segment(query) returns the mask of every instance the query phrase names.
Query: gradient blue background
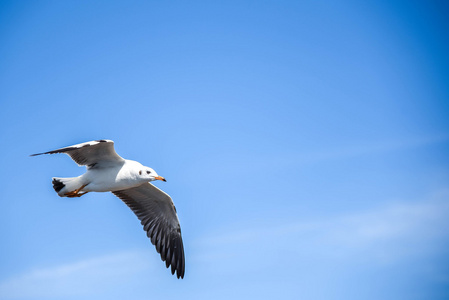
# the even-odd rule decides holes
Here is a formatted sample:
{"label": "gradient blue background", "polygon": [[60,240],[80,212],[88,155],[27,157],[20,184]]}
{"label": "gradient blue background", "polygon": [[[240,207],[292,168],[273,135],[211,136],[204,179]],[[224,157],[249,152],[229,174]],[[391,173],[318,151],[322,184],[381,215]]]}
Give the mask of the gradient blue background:
{"label": "gradient blue background", "polygon": [[[449,80],[448,4],[444,1],[97,1],[1,1],[0,6],[0,132],[1,140],[0,299],[449,299]],[[95,139],[114,139],[118,154],[152,167],[169,181],[155,183],[171,195],[177,207],[182,227],[186,256],[186,279],[178,281],[164,266],[133,213],[110,193],[92,193],[77,199],[59,198],[52,189],[51,176],[74,177],[85,172],[64,155],[28,157],[32,154]]]}

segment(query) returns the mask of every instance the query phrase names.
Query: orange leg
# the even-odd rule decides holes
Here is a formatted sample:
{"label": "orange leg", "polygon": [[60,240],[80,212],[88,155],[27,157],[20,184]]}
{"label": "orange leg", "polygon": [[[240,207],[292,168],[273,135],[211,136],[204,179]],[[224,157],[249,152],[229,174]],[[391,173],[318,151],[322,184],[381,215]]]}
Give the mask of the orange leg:
{"label": "orange leg", "polygon": [[70,198],[76,197],[80,197],[85,194],[89,193],[87,192],[80,193],[80,192],[83,188],[87,186],[87,184],[86,184],[82,186],[76,190],[71,192],[66,193],[65,196],[69,197]]}

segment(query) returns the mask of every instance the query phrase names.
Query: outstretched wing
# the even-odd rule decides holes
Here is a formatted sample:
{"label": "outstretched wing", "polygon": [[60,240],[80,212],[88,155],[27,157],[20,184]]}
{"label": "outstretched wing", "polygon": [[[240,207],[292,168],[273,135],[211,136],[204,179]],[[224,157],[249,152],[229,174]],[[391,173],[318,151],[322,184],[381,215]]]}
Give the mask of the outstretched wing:
{"label": "outstretched wing", "polygon": [[180,226],[175,207],[171,198],[166,193],[149,183],[145,183],[137,187],[118,191],[111,192],[125,202],[138,217],[152,243],[154,244],[158,253],[160,253],[162,261],[165,261],[167,269],[171,264],[171,273],[174,274],[175,270],[178,278],[183,278],[185,271],[185,261],[183,245]]}
{"label": "outstretched wing", "polygon": [[125,161],[114,151],[114,142],[111,140],[96,140],[75,145],[55,150],[42,153],[33,154],[32,156],[46,154],[65,153],[69,155],[78,165],[82,165],[93,166],[99,162],[103,162],[107,161],[114,162],[118,162]]}

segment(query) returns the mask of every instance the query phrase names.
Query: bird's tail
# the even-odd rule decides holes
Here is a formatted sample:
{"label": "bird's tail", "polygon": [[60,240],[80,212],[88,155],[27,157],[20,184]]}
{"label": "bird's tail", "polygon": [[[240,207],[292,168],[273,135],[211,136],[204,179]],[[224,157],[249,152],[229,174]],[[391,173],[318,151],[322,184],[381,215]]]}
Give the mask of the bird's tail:
{"label": "bird's tail", "polygon": [[61,178],[53,177],[52,180],[54,190],[57,192],[60,197],[66,197],[66,194],[75,190],[81,187],[82,183],[81,176],[77,177],[67,178]]}

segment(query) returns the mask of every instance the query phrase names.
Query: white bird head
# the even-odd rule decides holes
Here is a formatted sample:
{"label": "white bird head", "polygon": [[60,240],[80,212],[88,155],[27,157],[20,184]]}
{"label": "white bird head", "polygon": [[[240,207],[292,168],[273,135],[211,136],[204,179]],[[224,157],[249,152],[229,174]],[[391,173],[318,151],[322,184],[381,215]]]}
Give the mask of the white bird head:
{"label": "white bird head", "polygon": [[143,169],[139,171],[139,176],[143,179],[150,181],[160,180],[165,182],[167,180],[163,177],[158,175],[154,169],[148,167],[144,167]]}

